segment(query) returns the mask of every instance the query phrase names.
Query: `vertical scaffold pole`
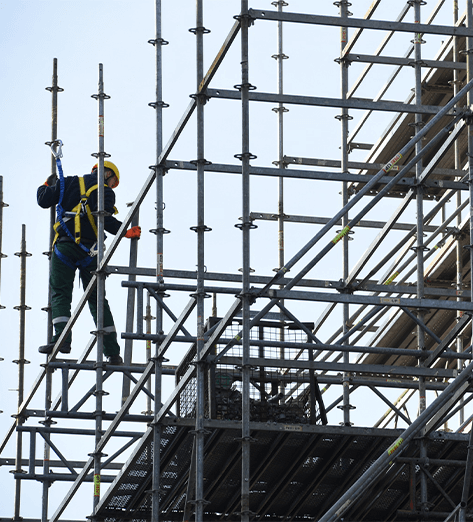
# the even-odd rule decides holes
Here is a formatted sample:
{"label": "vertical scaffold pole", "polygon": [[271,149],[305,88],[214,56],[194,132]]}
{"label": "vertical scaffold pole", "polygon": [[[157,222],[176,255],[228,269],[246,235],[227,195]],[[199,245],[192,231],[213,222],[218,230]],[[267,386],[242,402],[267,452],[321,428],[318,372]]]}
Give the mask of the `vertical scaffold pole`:
{"label": "vertical scaffold pole", "polygon": [[[103,413],[103,357],[104,317],[105,275],[100,266],[104,255],[104,159],[106,155],[104,148],[104,100],[109,97],[104,93],[103,64],[99,64],[98,94],[95,96],[98,102],[98,144],[99,150],[97,154],[98,160],[98,190],[97,243],[97,322],[96,326],[97,346],[96,377],[96,388],[95,392],[96,400],[95,423],[95,447],[99,444],[102,435]],[[96,509],[100,499],[101,459],[102,455],[100,451],[94,450],[94,482],[93,505],[94,521]]]}
{"label": "vertical scaffold pole", "polygon": [[[467,122],[468,124],[468,158],[469,180],[469,195],[470,227],[469,238],[470,274],[473,267],[473,171],[473,119],[470,115]],[[470,435],[462,494],[459,522],[465,522],[468,505],[468,500],[470,495],[471,477],[473,466],[473,429],[470,429]],[[473,51],[473,38],[469,35],[466,40],[467,76],[467,82],[473,78],[473,59],[472,55]],[[473,0],[467,0],[466,5],[467,27],[471,30],[473,27]],[[473,101],[470,92],[467,93],[467,106],[471,108]],[[470,299],[473,303],[473,285],[471,285],[471,292]]]}
{"label": "vertical scaffold pole", "polygon": [[[456,237],[456,258],[457,278],[456,283],[458,292],[462,290],[463,282],[462,274],[463,268],[463,249],[460,241],[461,237],[461,231],[462,215],[460,211],[457,217],[457,227],[459,232]],[[455,170],[461,170],[460,146],[457,139],[455,141],[454,147],[455,165]],[[459,89],[460,82],[458,69],[453,69],[453,95],[457,96]],[[453,61],[458,63],[459,59],[458,43],[459,38],[456,36],[453,37]],[[455,26],[458,21],[458,0],[453,0],[453,23]],[[458,353],[463,352],[463,338],[459,335],[456,341],[456,349]],[[461,190],[457,190],[456,199],[457,208],[461,207],[462,199]],[[465,420],[465,411],[461,408],[459,418],[461,425]],[[461,359],[457,359],[457,368],[460,372],[463,368],[463,364]],[[457,320],[460,320],[464,312],[457,311]],[[457,296],[457,301],[461,302],[462,298]],[[463,402],[462,398],[459,402]]]}
{"label": "vertical scaffold pole", "polygon": [[[163,259],[164,243],[163,238],[166,231],[163,226],[164,218],[163,213],[164,209],[163,182],[165,171],[158,163],[159,157],[162,151],[163,136],[162,121],[162,109],[168,105],[162,102],[162,46],[169,43],[162,38],[162,9],[161,0],[155,0],[155,39],[150,41],[155,47],[155,75],[156,101],[150,105],[156,110],[156,163],[155,167],[156,177],[156,238],[157,264],[156,275],[158,283],[164,283],[163,272]],[[155,419],[153,425],[153,467],[152,490],[152,522],[160,521],[160,506],[159,502],[160,492],[160,468],[161,427],[156,418],[161,405],[162,389],[162,367],[163,359],[156,356],[160,345],[156,344],[156,353],[154,359],[155,371],[154,392],[154,411]],[[158,301],[156,312],[156,334],[163,334],[163,310]],[[151,308],[147,306],[147,321],[151,321]],[[160,292],[159,295],[164,299],[164,293]]]}
{"label": "vertical scaffold pole", "polygon": [[[281,175],[278,180],[278,269],[281,269],[284,265],[284,177]],[[279,103],[277,107],[272,109],[278,114],[278,161],[276,162],[279,169],[285,169],[284,156],[284,113],[289,111],[284,107],[283,103]],[[278,72],[278,94],[284,95],[283,72],[283,61],[288,58],[283,51],[283,22],[278,20],[278,50],[277,54],[272,56],[277,60]],[[281,327],[279,330],[279,339],[282,343],[285,338],[285,331],[283,327],[284,323],[285,315],[281,310]],[[283,0],[277,0],[271,3],[277,7],[279,12],[283,12],[283,7],[289,4]],[[280,358],[284,360],[285,354],[283,346],[280,350]],[[282,383],[280,393],[284,392]],[[280,288],[284,288],[281,284]],[[283,300],[280,304],[284,304]],[[262,396],[263,401],[265,396]]]}
{"label": "vertical scaffold pole", "polygon": [[[147,297],[146,314],[144,318],[145,319],[146,331],[147,334],[152,334],[151,321],[156,318],[152,317],[151,309],[150,296],[148,292]],[[147,415],[153,415],[154,411],[152,409],[151,397],[152,389],[152,382],[151,378],[146,382],[146,387],[149,392],[146,399],[146,410],[141,413]],[[150,361],[152,357],[151,348],[151,340],[146,340],[146,349],[145,353],[146,361]]]}
{"label": "vertical scaffold pole", "polygon": [[[134,321],[135,295],[135,289],[130,287],[127,292],[126,332],[132,332]],[[135,238],[130,241],[129,267],[133,269],[137,267],[138,245],[138,239]],[[124,358],[124,364],[129,367],[132,363],[133,339],[125,339]],[[124,374],[123,376],[122,391],[122,407],[130,393],[130,388],[131,382],[129,377]],[[132,219],[131,224],[132,227],[139,225],[139,210],[137,210]],[[136,281],[136,274],[130,274],[128,280],[131,281]]]}
{"label": "vertical scaffold pole", "polygon": [[[423,186],[419,183],[416,188],[416,206],[417,210],[416,221],[416,225],[417,235],[415,248],[417,260],[417,299],[424,299],[424,264],[423,197]],[[421,45],[424,44],[421,33],[415,33],[413,42],[414,46],[415,59],[414,63],[415,85],[415,102],[417,106],[421,106],[422,102],[422,56]],[[420,492],[421,512],[424,513],[428,512],[427,485],[427,478],[425,474],[421,472],[420,477]],[[420,322],[417,326],[417,338],[418,350],[422,351],[425,350],[425,332],[423,327],[424,317],[424,310],[418,310],[417,314]],[[421,414],[426,408],[426,385],[424,377],[419,377],[419,413]],[[414,8],[414,22],[420,24],[421,20],[421,8],[422,0],[411,0],[411,4]],[[416,113],[414,127],[416,136],[424,125],[421,113]],[[427,457],[427,448],[424,440],[420,440],[420,455],[421,459]],[[423,167],[422,158],[416,165],[416,176],[417,180],[421,179]],[[422,149],[422,142],[420,139],[415,146],[416,155],[420,153]],[[423,366],[423,359],[420,359],[420,365]]]}
{"label": "vertical scaffold pole", "polygon": [[202,357],[204,346],[204,300],[206,296],[204,288],[205,268],[205,243],[204,238],[205,232],[210,230],[205,224],[205,166],[206,162],[204,154],[204,105],[206,101],[205,93],[198,92],[204,75],[203,53],[204,55],[203,34],[210,32],[204,28],[203,17],[203,0],[196,0],[196,27],[193,31],[196,36],[196,85],[198,94],[196,100],[197,124],[197,226],[192,228],[197,234],[197,290],[195,296],[197,300],[196,306],[197,312],[197,363],[196,367],[197,385],[197,394],[195,440],[195,471],[196,475],[195,490],[195,521],[203,521],[205,504],[204,493],[204,440],[205,434],[204,425],[205,403],[205,362]]}
{"label": "vertical scaffold pole", "polygon": [[[53,59],[53,67],[52,86],[45,89],[50,91],[52,96],[51,129],[51,141],[46,143],[46,145],[51,146],[56,142],[57,138],[58,112],[58,93],[64,90],[58,86],[57,61],[57,57]],[[53,205],[50,210],[50,226],[49,249],[47,253],[49,260],[49,272],[50,274],[52,257],[51,256],[51,247],[55,233],[53,227],[56,220],[55,212],[55,208]],[[48,315],[47,328],[47,342],[49,342],[53,334],[51,302],[51,290],[48,285],[48,300],[47,311]],[[51,154],[51,175],[56,175],[57,179],[57,166],[55,157]]]}
{"label": "vertical scaffold pole", "polygon": [[[53,59],[53,67],[52,86],[46,88],[52,95],[51,132],[51,141],[46,144],[52,146],[57,139],[58,115],[58,92],[64,91],[58,85],[57,62],[57,58]],[[50,481],[44,480],[42,486],[42,509],[41,522],[46,522],[48,518],[48,511],[49,493]],[[49,277],[51,272],[52,254],[52,245],[55,233],[53,227],[55,220],[55,206],[50,208],[50,230],[47,256],[48,254]],[[50,410],[52,395],[52,371],[48,369],[46,374],[45,385],[45,412]],[[46,310],[48,315],[47,324],[47,343],[51,340],[53,333],[52,317],[51,298],[51,288],[48,283],[48,302]],[[47,476],[49,472],[50,446],[46,441],[44,445],[43,466],[43,475]],[[57,166],[55,157],[51,154],[51,175],[57,175]],[[51,427],[52,421],[50,417],[45,417],[44,424],[47,427]]]}
{"label": "vertical scaffold pole", "polygon": [[242,164],[242,222],[240,226],[242,231],[242,291],[241,295],[242,303],[242,435],[241,512],[241,521],[246,522],[250,520],[250,422],[250,320],[250,229],[254,227],[250,219],[250,178],[249,174],[250,160],[255,157],[250,154],[249,137],[249,91],[252,87],[249,82],[249,47],[248,36],[250,21],[248,13],[248,0],[241,0],[241,84],[240,88],[242,109],[242,152],[240,157]]}
{"label": "vertical scaffold pole", "polygon": [[[341,115],[337,117],[341,123],[341,171],[348,174],[348,122],[351,118],[347,109],[343,107]],[[348,72],[349,62],[343,58],[343,54],[344,48],[348,41],[348,27],[341,27],[340,48],[341,99],[346,101],[348,90]],[[343,375],[343,405],[340,407],[343,411],[343,425],[350,426],[350,409],[351,409],[349,392],[350,380],[350,374],[346,371]],[[349,274],[349,251],[348,246],[349,234],[343,235],[342,250],[343,281],[347,281]],[[349,304],[343,304],[342,318],[344,335],[349,329]],[[335,4],[340,6],[340,15],[343,19],[349,16],[348,6],[351,5],[347,0],[342,0]],[[342,206],[345,207],[348,202],[348,187],[347,182],[342,182]],[[349,220],[348,213],[342,217],[342,230],[347,227]],[[344,352],[343,357],[344,363],[349,363],[349,352]]]}
{"label": "vertical scaffold pole", "polygon": [[[463,264],[462,260],[463,256],[463,249],[461,243],[461,231],[462,215],[461,212],[457,215],[456,223],[459,231],[456,238],[456,289],[461,292],[463,284],[462,277]],[[460,154],[460,148],[458,140],[455,140],[454,147],[454,169],[459,170],[462,168]],[[459,90],[459,86],[461,82],[459,78],[459,69],[453,69],[453,86],[454,96],[456,96]],[[459,62],[459,37],[453,36],[453,62]],[[458,21],[459,12],[458,5],[458,0],[453,0],[453,22],[455,26]],[[463,336],[458,336],[456,340],[456,351],[460,354],[463,350]],[[462,200],[461,190],[456,191],[456,205],[458,209],[461,206]],[[460,426],[464,421],[464,409],[460,408],[459,418]],[[463,368],[463,364],[461,359],[457,359],[457,368],[460,372]],[[463,312],[457,310],[457,320],[460,320]],[[461,302],[463,299],[459,296],[456,301]],[[463,398],[459,401],[463,402]]]}
{"label": "vertical scaffold pole", "polygon": [[[20,313],[19,348],[19,359],[12,361],[18,365],[18,412],[16,416],[16,424],[17,428],[22,425],[25,419],[19,412],[23,402],[24,388],[24,370],[25,364],[29,362],[25,358],[25,312],[30,309],[26,304],[26,258],[32,255],[26,251],[26,227],[23,223],[22,228],[21,251],[14,254],[21,258],[20,279],[20,305],[15,307]],[[21,480],[20,475],[24,472],[21,468],[22,452],[22,433],[17,430],[15,469],[14,473],[16,474],[15,480],[14,509],[14,521],[23,520],[20,516],[21,494]]]}

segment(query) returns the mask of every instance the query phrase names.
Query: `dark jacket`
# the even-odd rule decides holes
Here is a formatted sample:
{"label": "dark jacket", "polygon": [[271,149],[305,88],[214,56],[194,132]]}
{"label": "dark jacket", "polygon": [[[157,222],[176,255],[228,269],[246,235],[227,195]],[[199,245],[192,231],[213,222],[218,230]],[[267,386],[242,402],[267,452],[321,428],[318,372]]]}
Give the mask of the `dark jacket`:
{"label": "dark jacket", "polygon": [[[72,211],[75,206],[80,202],[80,193],[79,180],[78,176],[68,176],[64,178],[64,193],[62,203],[64,211]],[[104,210],[111,215],[105,215],[104,222],[104,227],[106,231],[114,235],[117,233],[121,225],[120,221],[113,217],[115,200],[115,195],[113,190],[109,187],[105,185],[104,204]],[[60,181],[59,178],[54,186],[41,185],[37,191],[37,201],[39,206],[43,208],[49,208],[58,204],[60,195]],[[86,245],[90,245],[96,242],[96,236],[90,224],[88,217],[85,215],[81,217],[81,242]],[[97,184],[97,173],[83,175],[86,190]],[[88,202],[91,212],[97,211],[97,207],[98,189],[92,192],[88,198]],[[67,220],[64,218],[65,223],[74,238],[75,233],[73,218]],[[68,236],[66,232],[59,226],[59,239],[67,240]],[[96,216],[94,217],[97,223]]]}

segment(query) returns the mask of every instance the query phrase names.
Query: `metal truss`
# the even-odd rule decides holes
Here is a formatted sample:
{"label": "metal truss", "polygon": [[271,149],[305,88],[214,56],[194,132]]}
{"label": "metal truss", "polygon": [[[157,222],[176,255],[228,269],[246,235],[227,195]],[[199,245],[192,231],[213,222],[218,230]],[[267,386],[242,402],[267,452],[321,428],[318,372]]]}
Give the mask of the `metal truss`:
{"label": "metal truss", "polygon": [[[156,111],[156,161],[109,248],[99,253],[99,267],[29,394],[23,395],[21,342],[18,412],[0,447],[1,454],[14,433],[17,438],[16,458],[1,457],[0,464],[12,466],[16,483],[14,520],[20,520],[21,481],[34,480],[42,484],[41,521],[59,521],[84,482],[94,483],[92,520],[294,520],[473,520],[470,480],[473,463],[470,405],[472,397],[472,327],[473,163],[473,116],[471,110],[473,31],[473,0],[466,0],[463,17],[454,1],[454,22],[446,26],[434,22],[445,1],[439,1],[425,23],[421,23],[424,1],[408,1],[394,22],[373,18],[382,1],[374,0],[364,18],[352,17],[347,0],[338,1],[339,16],[286,12],[284,0],[273,1],[274,10],[254,9],[244,0],[226,38],[208,71],[204,72],[204,0],[196,1],[196,90],[166,145],[162,139],[163,97],[161,0],[155,0],[155,19],[156,100],[149,105]],[[341,28],[339,62],[341,84],[340,97],[306,96],[283,92],[283,27],[293,23]],[[241,184],[241,273],[206,272],[205,174],[240,176]],[[111,367],[102,360],[103,318],[99,312],[97,330],[78,360],[57,359],[61,346],[97,285],[100,311],[107,276],[129,276],[121,282],[127,293],[124,366]],[[196,206],[197,269],[164,269],[164,176],[179,170],[194,172],[197,183]],[[285,154],[284,116],[288,106],[339,108],[341,159],[307,158]],[[241,149],[234,152],[239,164],[211,163],[206,157],[204,131],[207,104],[219,104],[221,99],[238,103],[241,116]],[[113,256],[129,224],[139,224],[139,212],[153,186],[156,191],[156,266],[138,267],[136,241],[132,241],[129,266],[112,265]],[[278,27],[278,92],[258,92],[250,82],[249,35],[265,21]],[[284,185],[286,181],[341,184],[341,202],[333,202],[333,216],[285,214]],[[278,157],[275,166],[255,166],[250,141],[250,104],[274,103],[278,121]],[[274,274],[253,275],[250,256],[251,236],[257,221],[278,222],[278,264]],[[260,212],[250,207],[250,179],[254,176],[278,180],[278,213]],[[216,74],[231,47],[240,44],[241,83],[231,90],[213,85]],[[372,99],[353,97],[373,67],[381,64],[395,68],[383,89]],[[195,120],[197,127],[197,159],[172,160],[170,156],[184,129]],[[388,409],[377,422],[354,425],[352,412],[361,393],[365,403],[376,398]],[[404,67],[412,68],[414,89],[405,102],[384,100],[385,95]],[[374,114],[396,114],[384,134],[374,134],[372,144],[353,141]],[[284,239],[288,224],[315,225],[315,231],[295,251],[287,252]],[[121,376],[122,402],[119,412],[106,412],[104,385]],[[412,44],[402,57],[381,54],[389,41],[397,33],[413,34]],[[356,53],[358,39],[368,31],[385,31],[387,36],[373,53]],[[93,437],[93,451],[79,460],[68,457],[70,437]],[[423,36],[444,35],[445,39],[437,56],[428,58],[422,55]],[[369,238],[355,263],[349,241],[354,231],[378,232]],[[224,314],[207,313],[206,297],[231,297]],[[333,249],[340,249],[340,279],[323,274]],[[71,482],[70,488],[49,514],[54,482]],[[57,62],[54,63],[52,145],[57,140]],[[376,220],[368,214],[393,198],[398,198],[398,208]],[[147,343],[146,362],[132,364],[133,343]],[[104,108],[103,69],[99,67],[98,116],[103,128]],[[350,87],[348,71],[353,63],[369,64]],[[178,366],[166,364],[174,347],[186,350]],[[30,402],[44,387],[45,409],[33,409]],[[67,420],[94,422],[93,429],[61,426]],[[182,308],[166,304],[168,295],[185,295]],[[163,375],[174,375],[176,384],[168,394],[164,392]],[[103,175],[104,137],[99,132],[99,174]],[[304,310],[327,303],[319,317],[308,317]],[[350,111],[364,111],[350,135]],[[103,235],[103,193],[99,194],[99,235]],[[348,156],[358,150],[367,150],[365,161],[351,161]],[[29,458],[24,458],[23,440],[29,436]],[[53,401],[52,384],[59,381],[59,393]],[[146,400],[146,411],[137,412],[139,400]],[[461,418],[454,432],[447,427],[457,417]],[[22,243],[22,271],[28,255]],[[4,205],[0,179],[0,213]],[[96,345],[97,361],[89,360]],[[45,458],[37,455],[41,443]],[[111,484],[103,493],[100,483]]]}

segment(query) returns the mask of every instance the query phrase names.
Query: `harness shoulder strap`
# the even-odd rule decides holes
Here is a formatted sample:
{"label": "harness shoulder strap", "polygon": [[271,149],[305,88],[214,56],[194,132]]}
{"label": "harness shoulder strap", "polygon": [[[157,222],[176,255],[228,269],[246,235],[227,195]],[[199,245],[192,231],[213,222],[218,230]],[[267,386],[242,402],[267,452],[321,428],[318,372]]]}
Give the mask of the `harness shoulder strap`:
{"label": "harness shoulder strap", "polygon": [[81,217],[81,211],[84,205],[86,205],[87,197],[86,193],[85,186],[84,178],[82,176],[78,178],[79,183],[80,195],[80,201],[72,210],[75,214],[74,220],[75,236],[75,240],[76,244],[80,244],[81,240],[81,225],[80,221]]}
{"label": "harness shoulder strap", "polygon": [[[89,188],[85,194],[85,211],[89,220],[89,222],[93,230],[96,237],[98,236],[98,233],[96,223],[94,218],[91,212],[89,205],[87,204],[87,200],[90,195],[93,191],[97,190],[99,184],[95,184]],[[80,178],[84,187],[83,191],[85,192],[85,186],[83,178]]]}

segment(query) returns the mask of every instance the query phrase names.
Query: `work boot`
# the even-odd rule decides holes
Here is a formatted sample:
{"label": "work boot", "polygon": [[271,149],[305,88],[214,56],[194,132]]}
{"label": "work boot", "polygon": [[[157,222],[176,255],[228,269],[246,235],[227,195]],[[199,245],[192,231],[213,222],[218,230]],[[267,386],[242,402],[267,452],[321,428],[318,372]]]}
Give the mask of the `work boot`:
{"label": "work boot", "polygon": [[[56,341],[55,340],[51,340],[50,344],[43,345],[38,348],[38,352],[43,354],[47,354],[47,355],[51,354],[53,350],[56,343]],[[64,342],[61,347],[59,351],[63,353],[67,354],[71,352],[71,344],[67,342]]]}
{"label": "work boot", "polygon": [[113,365],[122,365],[123,363],[123,361],[120,355],[119,354],[115,354],[107,357],[107,363]]}
{"label": "work boot", "polygon": [[[39,347],[38,352],[44,354],[51,354],[57,341],[61,335],[68,321],[62,322],[63,321],[56,323],[55,322],[54,327],[55,333],[48,344]],[[59,351],[66,354],[70,353],[71,351],[72,334],[69,333],[61,347]]]}

